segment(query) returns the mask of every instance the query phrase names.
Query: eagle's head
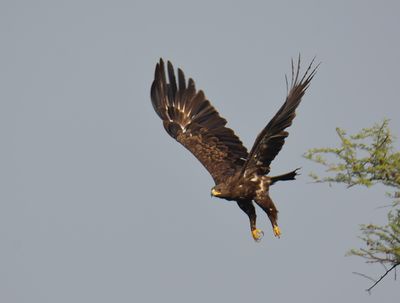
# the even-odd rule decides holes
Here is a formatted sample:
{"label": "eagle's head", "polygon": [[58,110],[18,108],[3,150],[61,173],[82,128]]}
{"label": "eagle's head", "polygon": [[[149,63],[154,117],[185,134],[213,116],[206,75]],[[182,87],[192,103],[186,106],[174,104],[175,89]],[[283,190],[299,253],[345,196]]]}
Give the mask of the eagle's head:
{"label": "eagle's head", "polygon": [[227,187],[222,184],[219,184],[215,186],[211,189],[211,196],[217,197],[220,198],[225,198],[229,197],[229,191]]}

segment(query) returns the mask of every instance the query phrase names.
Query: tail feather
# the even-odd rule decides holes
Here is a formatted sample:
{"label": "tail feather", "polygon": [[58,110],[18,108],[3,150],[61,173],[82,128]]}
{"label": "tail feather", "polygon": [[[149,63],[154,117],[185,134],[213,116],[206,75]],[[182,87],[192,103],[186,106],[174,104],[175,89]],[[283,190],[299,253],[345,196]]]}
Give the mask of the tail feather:
{"label": "tail feather", "polygon": [[295,180],[295,177],[300,174],[297,173],[297,171],[301,168],[298,168],[288,173],[272,177],[271,178],[271,185],[278,181],[284,181],[291,180]]}

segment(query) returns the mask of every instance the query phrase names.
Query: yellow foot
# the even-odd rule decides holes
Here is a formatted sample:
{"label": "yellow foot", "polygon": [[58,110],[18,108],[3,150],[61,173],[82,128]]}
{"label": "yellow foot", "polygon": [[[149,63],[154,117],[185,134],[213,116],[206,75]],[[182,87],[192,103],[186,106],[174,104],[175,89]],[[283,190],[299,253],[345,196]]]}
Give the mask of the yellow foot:
{"label": "yellow foot", "polygon": [[280,238],[281,233],[280,228],[276,225],[274,225],[273,228],[274,235],[279,238]]}
{"label": "yellow foot", "polygon": [[252,229],[252,234],[253,238],[256,242],[260,242],[264,234],[262,230],[258,229],[254,229],[253,231]]}

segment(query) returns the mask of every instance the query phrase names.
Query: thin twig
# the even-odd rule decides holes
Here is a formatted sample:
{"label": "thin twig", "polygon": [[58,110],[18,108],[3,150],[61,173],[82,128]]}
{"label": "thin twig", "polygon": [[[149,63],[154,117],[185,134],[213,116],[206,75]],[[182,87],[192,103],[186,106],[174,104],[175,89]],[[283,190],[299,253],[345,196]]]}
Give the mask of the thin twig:
{"label": "thin twig", "polygon": [[371,292],[372,289],[387,275],[390,271],[394,269],[399,265],[400,265],[400,262],[396,263],[380,277],[372,286],[365,290],[368,292]]}
{"label": "thin twig", "polygon": [[352,273],[360,276],[370,280],[373,282],[376,282],[376,280],[371,277],[368,276],[364,274],[357,272],[352,272]]}

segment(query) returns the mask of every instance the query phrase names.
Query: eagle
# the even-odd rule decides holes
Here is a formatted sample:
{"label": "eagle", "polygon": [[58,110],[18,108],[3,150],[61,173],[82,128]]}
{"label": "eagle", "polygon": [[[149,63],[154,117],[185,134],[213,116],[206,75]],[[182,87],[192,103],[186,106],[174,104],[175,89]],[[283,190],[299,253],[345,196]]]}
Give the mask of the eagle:
{"label": "eagle", "polygon": [[278,181],[295,180],[299,168],[287,173],[275,176],[269,176],[271,163],[280,151],[285,142],[288,133],[285,129],[291,125],[295,115],[295,111],[315,74],[319,64],[312,69],[315,57],[309,65],[303,76],[300,76],[300,54],[296,65],[291,59],[291,79],[290,86],[285,76],[287,92],[285,101],[275,115],[256,138],[250,153],[232,129],[226,127],[227,121],[220,116],[218,112],[206,97],[202,90],[197,90],[193,79],[185,80],[185,75],[181,69],[177,68],[177,76],[171,62],[167,61],[167,71],[162,57],[156,65],[154,79],[151,86],[151,101],[155,111],[161,119],[167,133],[186,148],[198,159],[211,175],[216,185],[211,190],[211,196],[236,202],[239,207],[249,218],[251,234],[255,241],[259,242],[264,235],[263,231],[256,227],[256,213],[254,203],[258,205],[267,215],[272,225],[272,231],[276,237],[280,237],[281,233],[277,223],[278,217],[278,211],[269,194],[270,187]]}

